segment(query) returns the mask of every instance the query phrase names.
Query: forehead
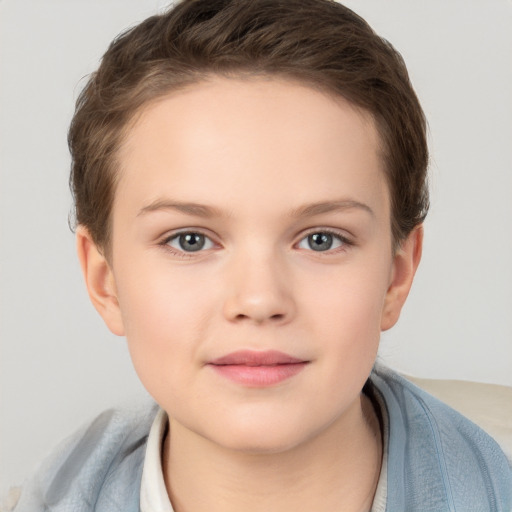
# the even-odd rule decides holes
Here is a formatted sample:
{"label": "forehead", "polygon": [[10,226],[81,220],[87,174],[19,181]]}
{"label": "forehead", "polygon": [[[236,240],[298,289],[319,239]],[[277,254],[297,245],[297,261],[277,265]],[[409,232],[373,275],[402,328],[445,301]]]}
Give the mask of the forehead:
{"label": "forehead", "polygon": [[235,207],[239,201],[249,208],[247,189],[266,195],[269,202],[299,204],[352,194],[362,196],[354,199],[376,200],[376,196],[388,195],[380,151],[380,141],[374,120],[370,114],[355,107],[341,97],[334,97],[299,83],[269,78],[237,79],[213,78],[168,95],[146,106],[128,130],[119,157],[121,171],[116,198],[138,203],[158,200],[160,194],[181,195],[179,199],[203,202],[213,202],[212,187]]}
{"label": "forehead", "polygon": [[[380,140],[372,114],[356,106],[341,96],[305,83],[272,75],[242,76],[235,78],[224,78],[213,75],[206,79],[171,92],[145,104],[137,113],[128,129],[124,149],[129,151],[135,137],[139,139],[159,123],[169,129],[172,121],[179,125],[178,131],[183,134],[185,129],[193,128],[194,135],[200,138],[204,129],[212,128],[216,131],[223,129],[227,136],[229,128],[234,142],[255,133],[268,140],[276,134],[269,122],[277,119],[283,127],[293,128],[293,135],[311,138],[315,132],[323,137],[329,133],[334,137],[342,135],[346,139],[350,132],[364,129],[366,138],[380,148]],[[239,127],[255,129],[252,133],[237,133]],[[286,134],[281,131],[276,141],[283,141]],[[349,129],[340,133],[342,127]]]}

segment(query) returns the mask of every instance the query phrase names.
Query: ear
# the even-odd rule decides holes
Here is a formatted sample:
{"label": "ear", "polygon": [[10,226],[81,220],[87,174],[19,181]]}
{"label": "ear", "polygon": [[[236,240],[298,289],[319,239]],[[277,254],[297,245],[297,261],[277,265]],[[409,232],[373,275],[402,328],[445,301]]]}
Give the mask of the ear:
{"label": "ear", "polygon": [[423,227],[420,225],[414,229],[402,243],[394,256],[391,274],[390,284],[386,294],[381,321],[381,331],[389,329],[395,325],[411,288],[414,276],[421,259],[423,239]]}
{"label": "ear", "polygon": [[117,294],[114,275],[108,262],[102,252],[95,244],[88,230],[83,226],[78,226],[76,233],[76,240],[78,256],[91,302],[103,319],[109,329],[115,334],[120,336],[124,335],[124,328],[119,303],[117,298]]}

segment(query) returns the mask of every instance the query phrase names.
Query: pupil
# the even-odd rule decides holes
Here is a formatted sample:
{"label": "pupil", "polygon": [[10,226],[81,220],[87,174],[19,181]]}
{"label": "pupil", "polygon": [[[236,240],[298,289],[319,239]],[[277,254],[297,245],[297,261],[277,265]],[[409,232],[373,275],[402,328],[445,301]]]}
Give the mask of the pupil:
{"label": "pupil", "polygon": [[327,233],[316,233],[308,236],[308,241],[311,248],[316,251],[323,251],[328,250],[331,248],[333,241],[333,236]]}
{"label": "pupil", "polygon": [[188,233],[180,235],[179,240],[180,245],[183,250],[191,252],[198,251],[204,247],[205,243],[205,236],[195,233]]}

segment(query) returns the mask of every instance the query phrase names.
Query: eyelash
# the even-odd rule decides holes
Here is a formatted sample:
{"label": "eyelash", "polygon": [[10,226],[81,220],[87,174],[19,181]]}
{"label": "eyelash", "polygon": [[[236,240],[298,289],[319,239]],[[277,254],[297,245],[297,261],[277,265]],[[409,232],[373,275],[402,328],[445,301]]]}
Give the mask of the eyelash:
{"label": "eyelash", "polygon": [[[304,233],[298,242],[294,246],[296,246],[305,240],[310,236],[316,234],[327,234],[338,240],[342,244],[341,247],[324,251],[315,251],[313,248],[308,250],[319,255],[326,255],[345,251],[350,247],[355,245],[354,242],[347,237],[341,234],[337,231],[329,228],[315,228]],[[171,235],[164,238],[157,244],[175,256],[186,259],[194,257],[195,252],[200,253],[205,251],[200,249],[197,251],[186,251],[178,250],[169,245],[170,242],[183,235],[191,234],[200,235],[215,245],[215,242],[211,239],[212,238],[199,229],[195,230],[190,229],[185,231],[176,232]]]}
{"label": "eyelash", "polygon": [[171,241],[176,239],[183,235],[191,234],[200,235],[204,237],[205,239],[210,240],[212,244],[216,245],[214,241],[206,234],[201,230],[188,229],[183,231],[176,232],[169,236],[167,236],[157,244],[174,256],[186,259],[194,257],[196,252],[199,253],[203,252],[202,250],[194,251],[187,252],[187,251],[178,250],[169,245]]}
{"label": "eyelash", "polygon": [[305,233],[301,238],[298,243],[300,243],[307,238],[312,235],[317,234],[327,234],[340,241],[342,246],[334,249],[329,249],[325,251],[315,251],[314,249],[310,249],[309,251],[319,255],[327,255],[334,254],[345,251],[350,247],[355,245],[353,241],[346,236],[341,234],[339,231],[333,229],[327,228],[314,228]]}

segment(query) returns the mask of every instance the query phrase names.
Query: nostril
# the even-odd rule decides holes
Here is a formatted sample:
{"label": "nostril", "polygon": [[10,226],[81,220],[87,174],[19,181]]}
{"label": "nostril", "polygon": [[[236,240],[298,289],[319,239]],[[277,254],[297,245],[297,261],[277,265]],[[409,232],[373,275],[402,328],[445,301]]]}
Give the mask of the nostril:
{"label": "nostril", "polygon": [[236,315],[235,320],[241,321],[250,319],[251,318],[255,320],[259,323],[264,321],[267,319],[271,321],[282,321],[285,317],[286,315],[280,313],[278,314],[274,314],[267,317],[265,317],[257,318],[256,315],[251,315],[243,314],[239,313],[241,314]]}
{"label": "nostril", "polygon": [[294,316],[294,303],[291,297],[276,286],[275,281],[272,281],[271,286],[264,283],[251,287],[245,281],[243,286],[238,283],[238,288],[229,294],[226,298],[223,305],[223,314],[229,321],[241,323],[252,322],[259,324],[269,322],[275,325],[285,323]]}

